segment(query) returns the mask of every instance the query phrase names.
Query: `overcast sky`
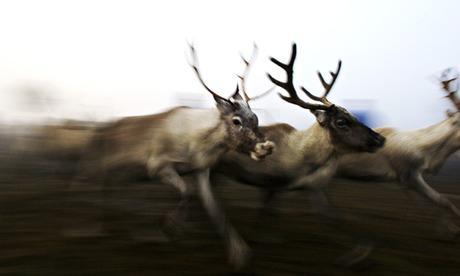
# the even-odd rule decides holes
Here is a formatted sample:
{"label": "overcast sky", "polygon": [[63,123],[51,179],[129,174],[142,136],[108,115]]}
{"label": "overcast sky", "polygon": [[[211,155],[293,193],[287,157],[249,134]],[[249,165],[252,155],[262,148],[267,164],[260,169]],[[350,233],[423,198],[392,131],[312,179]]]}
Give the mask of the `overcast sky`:
{"label": "overcast sky", "polygon": [[[195,42],[203,75],[210,87],[227,96],[234,90],[237,79],[235,75],[245,69],[238,54],[251,55],[253,41],[258,44],[260,51],[248,81],[249,92],[256,94],[272,86],[264,74],[270,72],[279,77],[285,77],[267,58],[272,55],[286,62],[293,41],[298,43],[298,56],[295,69],[295,82],[317,93],[322,91],[315,73],[317,69],[323,71],[335,70],[338,58],[343,60],[342,71],[330,96],[330,100],[350,109],[372,108],[379,117],[378,124],[394,126],[403,129],[423,127],[442,120],[449,105],[434,78],[444,68],[458,65],[460,60],[460,39],[457,20],[460,7],[460,1],[323,1],[109,1],[15,1],[0,1],[0,114],[3,120],[11,120],[21,115],[41,117],[72,117],[86,119],[97,119],[118,116],[155,113],[177,103],[176,98],[204,98],[210,106],[211,98],[200,85],[187,62],[188,50],[187,41]],[[283,102],[274,94],[252,104],[261,111],[262,122],[283,121],[305,128],[314,119],[309,113]]]}

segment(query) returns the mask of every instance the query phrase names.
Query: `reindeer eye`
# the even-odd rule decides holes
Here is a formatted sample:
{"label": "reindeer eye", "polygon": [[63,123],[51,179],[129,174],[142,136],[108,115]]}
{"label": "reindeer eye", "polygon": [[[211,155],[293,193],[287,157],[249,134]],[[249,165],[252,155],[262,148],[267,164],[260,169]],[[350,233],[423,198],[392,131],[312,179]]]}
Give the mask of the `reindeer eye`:
{"label": "reindeer eye", "polygon": [[342,119],[338,119],[337,121],[336,119],[336,126],[340,128],[345,128],[347,125],[347,121]]}
{"label": "reindeer eye", "polygon": [[236,117],[236,116],[232,118],[232,121],[234,125],[238,126],[242,126],[242,121],[240,117]]}

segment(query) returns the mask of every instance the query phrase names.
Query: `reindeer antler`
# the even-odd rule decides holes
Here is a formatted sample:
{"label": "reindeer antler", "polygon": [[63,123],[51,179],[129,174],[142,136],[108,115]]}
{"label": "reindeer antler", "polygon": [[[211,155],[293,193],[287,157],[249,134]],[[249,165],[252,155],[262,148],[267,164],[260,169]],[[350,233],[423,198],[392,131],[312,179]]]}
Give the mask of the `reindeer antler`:
{"label": "reindeer antler", "polygon": [[316,101],[319,101],[326,105],[328,105],[329,106],[333,104],[327,99],[327,96],[331,90],[340,72],[342,63],[339,59],[337,68],[335,73],[331,71],[329,72],[332,78],[331,82],[327,83],[324,79],[322,75],[318,70],[317,72],[318,76],[325,90],[322,97],[321,95],[320,97],[314,95],[302,86],[301,88],[303,92],[307,94],[310,98]]}
{"label": "reindeer antler", "polygon": [[[459,88],[458,80],[458,76],[453,77],[449,79],[448,75],[451,71],[454,68],[447,68],[442,72],[440,80],[442,85],[443,90],[447,91],[447,95],[446,97],[450,99],[452,103],[456,106],[457,110],[460,110],[460,101],[457,96],[457,92]],[[456,89],[452,91],[451,90],[451,85],[450,85],[453,81],[456,85]]]}
{"label": "reindeer antler", "polygon": [[[269,74],[268,75],[269,79],[276,85],[282,88],[288,92],[289,96],[279,95],[282,99],[288,102],[313,111],[318,110],[326,110],[330,105],[329,101],[327,104],[320,100],[320,98],[313,95],[307,91],[302,88],[307,95],[311,98],[315,100],[323,102],[323,105],[309,103],[302,100],[299,97],[293,83],[293,68],[296,57],[297,52],[297,48],[294,42],[292,46],[291,56],[289,62],[285,64],[272,57],[269,59],[274,63],[286,71],[287,77],[286,82],[282,82],[274,78]],[[327,96],[327,95],[332,87],[333,81],[329,88],[323,97]],[[322,76],[319,77],[322,79]]]}
{"label": "reindeer antler", "polygon": [[192,67],[196,74],[200,82],[205,88],[207,91],[211,93],[216,100],[219,99],[227,102],[231,102],[229,100],[219,95],[215,92],[210,89],[205,83],[202,77],[198,67],[198,59],[196,53],[195,47],[191,44],[189,42],[190,49],[191,51],[192,61],[188,64]]}
{"label": "reindeer antler", "polygon": [[240,53],[240,55],[242,59],[245,64],[245,71],[244,69],[243,75],[238,75],[241,81],[241,88],[243,93],[244,99],[247,102],[263,97],[271,92],[275,87],[275,86],[272,87],[266,91],[256,96],[252,97],[249,96],[247,92],[246,85],[246,80],[250,70],[251,66],[257,55],[258,49],[257,45],[254,43],[253,47],[253,51],[251,56],[249,60],[245,59]]}

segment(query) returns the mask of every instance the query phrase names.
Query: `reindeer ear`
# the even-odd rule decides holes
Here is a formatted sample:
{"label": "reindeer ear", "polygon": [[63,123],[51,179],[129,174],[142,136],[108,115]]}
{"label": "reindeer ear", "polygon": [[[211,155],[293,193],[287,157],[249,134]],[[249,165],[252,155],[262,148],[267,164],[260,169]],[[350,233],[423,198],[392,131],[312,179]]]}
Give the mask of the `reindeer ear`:
{"label": "reindeer ear", "polygon": [[230,100],[235,101],[244,101],[244,100],[240,94],[239,92],[239,88],[238,84],[237,84],[235,92],[234,92],[230,98]]}
{"label": "reindeer ear", "polygon": [[328,115],[332,116],[337,114],[338,110],[337,106],[333,104],[330,106],[329,106],[326,112],[328,113]]}
{"label": "reindeer ear", "polygon": [[323,110],[316,110],[312,112],[316,118],[318,123],[323,127],[327,125],[328,117],[327,112]]}
{"label": "reindeer ear", "polygon": [[215,97],[216,105],[217,109],[223,114],[229,114],[235,110],[234,104],[228,100],[222,99]]}

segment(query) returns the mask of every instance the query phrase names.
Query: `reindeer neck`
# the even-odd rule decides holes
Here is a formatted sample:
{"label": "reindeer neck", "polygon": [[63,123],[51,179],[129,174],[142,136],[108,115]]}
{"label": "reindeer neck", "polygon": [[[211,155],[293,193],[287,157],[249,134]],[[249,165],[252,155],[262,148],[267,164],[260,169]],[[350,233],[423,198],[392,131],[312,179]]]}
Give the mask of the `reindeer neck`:
{"label": "reindeer neck", "polygon": [[194,164],[203,167],[214,164],[219,157],[228,150],[229,146],[227,142],[228,138],[228,133],[226,124],[222,119],[219,111],[214,109],[193,109],[181,109],[177,116],[168,120],[169,127],[175,129],[171,133],[176,139],[184,141],[178,141],[179,144],[187,145],[187,151]]}
{"label": "reindeer neck", "polygon": [[454,135],[457,130],[453,125],[452,127],[450,120],[446,118],[446,120],[434,125],[418,130],[412,132],[414,138],[413,140],[418,148],[424,153],[427,159],[426,169],[430,171],[435,170],[441,166],[445,161],[457,148],[451,143],[451,139]]}
{"label": "reindeer neck", "polygon": [[213,127],[207,132],[203,138],[206,141],[213,141],[213,147],[220,148],[218,149],[223,149],[226,151],[228,150],[233,146],[228,144],[229,134],[229,129],[228,131],[229,126],[222,120],[221,120]]}
{"label": "reindeer neck", "polygon": [[296,132],[295,134],[294,141],[298,145],[306,159],[307,160],[315,161],[319,163],[322,163],[331,158],[335,157],[336,153],[335,148],[333,144],[328,130],[322,127],[318,123],[312,124],[312,126],[305,130]]}
{"label": "reindeer neck", "polygon": [[436,151],[443,147],[445,143],[448,139],[453,133],[454,129],[451,125],[450,121],[447,119],[443,121],[434,125],[428,126],[428,127],[409,132],[408,131],[409,136],[416,147],[417,146],[421,151],[428,153]]}
{"label": "reindeer neck", "polygon": [[[223,153],[231,148],[233,146],[228,144],[229,133],[228,129],[229,127],[218,112],[216,115],[215,110],[210,110],[212,116],[218,117],[220,119],[215,120],[213,125],[211,126],[203,133],[200,141],[203,145],[205,147],[215,155],[216,151]],[[204,140],[207,143],[203,143]]]}

